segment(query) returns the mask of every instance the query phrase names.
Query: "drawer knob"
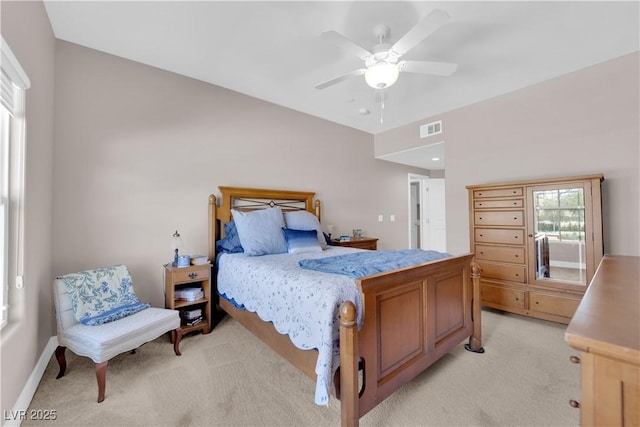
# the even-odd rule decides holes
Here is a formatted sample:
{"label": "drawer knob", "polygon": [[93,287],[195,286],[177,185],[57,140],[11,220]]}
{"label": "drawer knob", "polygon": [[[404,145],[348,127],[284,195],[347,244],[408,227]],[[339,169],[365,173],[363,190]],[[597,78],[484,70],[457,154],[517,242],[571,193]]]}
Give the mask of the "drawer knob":
{"label": "drawer knob", "polygon": [[516,254],[515,257],[518,258],[520,256]]}
{"label": "drawer knob", "polygon": [[519,218],[515,217],[512,219],[516,220]]}
{"label": "drawer knob", "polygon": [[481,220],[484,218],[480,217],[478,218]]}
{"label": "drawer knob", "polygon": [[193,279],[197,277],[198,275],[198,273],[194,272],[188,274],[189,278]]}
{"label": "drawer knob", "polygon": [[573,355],[570,358],[570,360],[572,363],[579,364],[581,363],[581,359],[577,356]]}
{"label": "drawer knob", "polygon": [[517,235],[513,237],[516,239],[519,237]]}
{"label": "drawer knob", "polygon": [[569,401],[571,407],[576,408],[580,408],[580,402],[579,402],[575,400],[571,399],[570,402]]}
{"label": "drawer knob", "polygon": [[478,236],[482,237],[485,235],[481,234]]}

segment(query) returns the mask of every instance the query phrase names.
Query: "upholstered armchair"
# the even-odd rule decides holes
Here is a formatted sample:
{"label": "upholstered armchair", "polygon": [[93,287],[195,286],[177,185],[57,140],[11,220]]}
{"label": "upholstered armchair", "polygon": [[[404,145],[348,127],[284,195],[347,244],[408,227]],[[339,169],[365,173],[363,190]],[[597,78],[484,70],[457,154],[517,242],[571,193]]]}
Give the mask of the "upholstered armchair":
{"label": "upholstered armchair", "polygon": [[178,311],[152,307],[139,301],[135,295],[129,272],[125,266],[120,265],[81,272],[58,277],[54,281],[54,297],[57,326],[58,346],[55,353],[60,369],[57,378],[61,378],[65,374],[66,368],[65,350],[68,348],[77,355],[89,357],[94,361],[98,387],[98,403],[102,402],[105,397],[106,372],[108,361],[116,355],[129,351],[133,351],[145,343],[153,340],[166,333],[171,331],[174,351],[176,355],[180,356],[179,344],[182,336]]}

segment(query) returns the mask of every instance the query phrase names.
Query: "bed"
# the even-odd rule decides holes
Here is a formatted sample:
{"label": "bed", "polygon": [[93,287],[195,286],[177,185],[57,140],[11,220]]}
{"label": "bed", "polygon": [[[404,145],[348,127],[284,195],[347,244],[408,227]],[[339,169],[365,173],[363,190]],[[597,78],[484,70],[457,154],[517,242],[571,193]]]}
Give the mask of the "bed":
{"label": "bed", "polygon": [[[341,403],[341,425],[358,425],[360,417],[466,339],[465,349],[482,354],[479,284],[479,270],[471,253],[353,279],[343,277],[353,289],[344,291],[335,322],[335,337],[339,343],[339,369],[330,371],[332,390]],[[292,191],[220,186],[220,198],[215,195],[209,196],[209,257],[213,260],[220,259],[220,278],[232,259],[239,263],[243,256],[219,256],[215,243],[225,237],[225,227],[233,218],[232,212],[249,212],[277,207],[284,212],[306,211],[321,219],[321,206],[313,192]],[[323,347],[304,349],[293,343],[294,338],[279,332],[273,322],[263,320],[254,312],[241,306],[243,302],[221,297],[218,305],[228,314],[316,382],[316,404],[319,386],[318,365]],[[320,254],[298,255],[293,262],[303,258],[326,256]],[[326,255],[341,254],[335,247],[324,251]],[[283,254],[275,264],[284,264],[288,254]],[[270,255],[259,261],[265,262]]]}

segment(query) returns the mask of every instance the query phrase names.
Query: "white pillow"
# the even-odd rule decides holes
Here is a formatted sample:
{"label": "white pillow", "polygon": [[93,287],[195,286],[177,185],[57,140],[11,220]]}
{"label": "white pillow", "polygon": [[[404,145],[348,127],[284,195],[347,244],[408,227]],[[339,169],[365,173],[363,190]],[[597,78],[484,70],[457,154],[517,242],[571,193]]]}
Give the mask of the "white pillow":
{"label": "white pillow", "polygon": [[287,228],[299,230],[317,230],[317,235],[318,241],[322,249],[326,249],[327,245],[319,220],[315,215],[307,211],[293,211],[289,212],[285,212],[284,217]]}
{"label": "white pillow", "polygon": [[287,245],[282,230],[285,225],[282,211],[280,207],[275,207],[245,212],[232,209],[232,213],[242,248],[243,248],[246,255],[255,256],[268,254],[287,253]]}

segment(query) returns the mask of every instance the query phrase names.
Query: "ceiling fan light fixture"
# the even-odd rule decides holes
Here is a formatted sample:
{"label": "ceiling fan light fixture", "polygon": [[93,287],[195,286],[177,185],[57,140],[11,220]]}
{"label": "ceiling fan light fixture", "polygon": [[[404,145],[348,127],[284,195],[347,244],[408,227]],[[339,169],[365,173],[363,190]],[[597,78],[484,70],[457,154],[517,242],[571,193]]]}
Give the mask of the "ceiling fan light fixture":
{"label": "ceiling fan light fixture", "polygon": [[368,85],[376,89],[387,88],[394,84],[397,80],[399,75],[399,69],[397,64],[385,62],[379,62],[367,68],[365,72],[365,79]]}

